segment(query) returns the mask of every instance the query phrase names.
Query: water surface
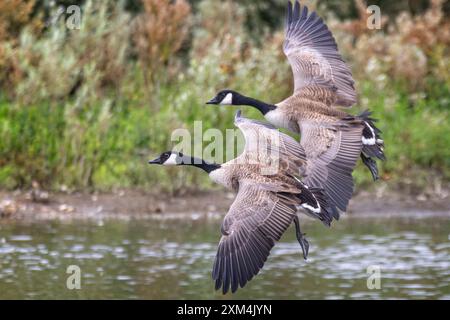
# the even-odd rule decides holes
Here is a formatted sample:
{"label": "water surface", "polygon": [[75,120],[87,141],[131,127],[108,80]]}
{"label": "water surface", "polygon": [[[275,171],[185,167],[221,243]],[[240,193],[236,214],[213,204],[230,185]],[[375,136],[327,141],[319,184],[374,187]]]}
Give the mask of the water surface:
{"label": "water surface", "polygon": [[[261,299],[314,299],[379,298],[450,299],[450,219],[446,217],[412,218],[344,218],[329,229],[316,222],[307,221],[302,224],[311,245],[308,261],[302,259],[301,250],[295,238],[294,229],[290,228],[273,250],[261,273],[234,295],[223,296],[214,290],[210,275],[219,237],[220,220],[207,218],[200,215],[181,219],[152,219],[65,221],[34,222],[0,221],[0,299],[165,299],[170,298],[183,299],[238,298]],[[81,290],[69,290],[66,285],[67,269],[71,265],[78,265],[81,271]],[[381,289],[367,289],[367,270],[369,266],[381,267]]]}

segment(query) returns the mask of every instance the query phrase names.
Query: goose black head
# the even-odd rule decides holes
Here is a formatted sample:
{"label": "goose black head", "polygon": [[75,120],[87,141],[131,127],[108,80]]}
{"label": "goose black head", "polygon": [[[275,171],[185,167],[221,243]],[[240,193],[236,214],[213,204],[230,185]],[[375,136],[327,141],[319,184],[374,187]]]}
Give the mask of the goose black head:
{"label": "goose black head", "polygon": [[181,152],[172,151],[168,151],[163,153],[155,159],[148,162],[150,164],[155,164],[167,166],[171,166],[186,165],[195,167],[200,168],[208,173],[208,174],[213,171],[221,167],[221,164],[209,163],[201,159],[190,156],[183,155]]}
{"label": "goose black head", "polygon": [[235,91],[230,90],[226,89],[228,90],[223,90],[218,92],[214,98],[207,102],[207,104],[226,105],[244,105],[251,106],[257,109],[264,115],[268,112],[277,108],[277,106],[263,102],[253,98],[245,96]]}
{"label": "goose black head", "polygon": [[152,164],[156,164],[168,166],[171,166],[184,164],[185,157],[182,153],[174,151],[167,151],[163,153],[158,157],[153,160],[151,160],[147,163]]}
{"label": "goose black head", "polygon": [[240,105],[243,97],[242,95],[235,91],[226,89],[227,90],[222,90],[217,93],[215,97],[207,102],[206,104],[227,105]]}

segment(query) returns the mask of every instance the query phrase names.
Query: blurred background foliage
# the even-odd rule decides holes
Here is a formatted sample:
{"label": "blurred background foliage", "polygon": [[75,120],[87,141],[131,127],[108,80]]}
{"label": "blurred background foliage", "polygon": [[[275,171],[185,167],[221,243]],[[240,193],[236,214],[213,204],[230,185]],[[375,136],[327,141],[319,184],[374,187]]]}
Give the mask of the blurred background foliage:
{"label": "blurred background foliage", "polygon": [[[149,158],[172,147],[171,134],[175,128],[193,129],[193,120],[203,120],[203,130],[214,127],[223,130],[233,127],[234,108],[217,108],[203,105],[220,89],[231,88],[274,104],[292,92],[291,70],[281,50],[283,39],[284,0],[255,1],[163,0],[93,1],[62,1],[5,0],[0,3],[0,187],[5,189],[28,188],[33,182],[52,190],[107,190],[126,187],[177,191],[211,187],[206,176],[193,169],[186,170],[151,168],[146,164]],[[381,165],[382,180],[377,187],[401,188],[409,192],[435,192],[450,182],[450,132],[449,109],[450,61],[449,50],[450,38],[449,3],[441,0],[371,1],[381,7],[382,30],[371,30],[366,27],[366,4],[363,0],[302,1],[323,17],[336,37],[341,53],[352,67],[360,100],[351,112],[372,109],[385,139],[388,160]],[[58,8],[66,8],[73,4],[81,5],[81,29],[69,29],[65,24],[68,15],[65,11],[56,19]],[[370,186],[370,174],[359,165],[355,176],[360,187]],[[247,107],[244,112],[247,116],[262,117]]]}

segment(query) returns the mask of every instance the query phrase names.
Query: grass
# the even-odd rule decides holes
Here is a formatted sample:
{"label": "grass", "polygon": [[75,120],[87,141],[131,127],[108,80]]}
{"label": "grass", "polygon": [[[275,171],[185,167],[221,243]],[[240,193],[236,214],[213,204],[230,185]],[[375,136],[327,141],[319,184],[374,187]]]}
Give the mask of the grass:
{"label": "grass", "polygon": [[[230,88],[261,100],[276,103],[290,94],[291,72],[281,49],[284,36],[282,32],[262,32],[257,42],[245,27],[246,11],[237,1],[215,2],[205,0],[189,14],[178,17],[177,27],[166,30],[158,23],[148,25],[142,30],[134,27],[141,17],[150,22],[147,15],[165,16],[171,9],[170,1],[144,0],[147,4],[159,3],[158,12],[142,12],[135,17],[111,1],[87,1],[83,9],[83,25],[80,30],[68,31],[63,21],[37,33],[26,27],[16,31],[19,36],[0,39],[0,68],[8,72],[0,72],[0,189],[29,188],[35,180],[45,189],[109,190],[117,188],[163,189],[173,191],[189,188],[212,188],[207,176],[193,168],[161,168],[148,166],[147,159],[172,148],[171,133],[178,128],[184,128],[193,133],[193,121],[202,120],[203,131],[215,127],[223,132],[228,128],[234,128],[233,119],[236,108],[220,108],[203,105],[220,89]],[[380,165],[381,178],[395,186],[411,185],[419,190],[436,181],[450,182],[450,159],[449,82],[447,44],[446,20],[441,18],[441,8],[435,4],[433,20],[423,14],[410,19],[410,27],[432,24],[428,27],[375,32],[366,31],[362,36],[342,31],[347,22],[326,18],[338,40],[341,50],[352,66],[359,93],[359,103],[351,112],[355,114],[365,109],[372,110],[385,139],[387,161]],[[359,162],[355,174],[357,184],[364,187],[372,185],[370,173]],[[242,108],[246,117],[261,118],[257,110]],[[418,32],[428,32],[423,44],[413,37]],[[201,156],[201,150],[191,150],[194,155]],[[412,81],[410,74],[422,75]],[[161,36],[171,31],[170,37]],[[149,50],[149,44],[158,50]],[[210,143],[203,140],[203,147]]]}
{"label": "grass", "polygon": [[[23,106],[2,100],[0,104],[0,162],[0,186],[9,189],[29,187],[34,180],[47,189],[58,189],[64,186],[73,189],[94,189],[107,190],[125,187],[176,190],[192,185],[202,188],[211,186],[206,176],[194,169],[189,169],[149,167],[146,160],[159,153],[171,149],[170,133],[176,128],[184,127],[191,131],[193,120],[203,120],[203,129],[217,128],[223,131],[227,128],[233,128],[233,119],[235,108],[218,108],[202,104],[208,98],[206,93],[197,98],[193,95],[184,95],[183,90],[190,83],[182,83],[178,86],[160,88],[161,103],[157,110],[149,106],[135,107],[124,101],[113,105],[107,102],[91,105],[81,109],[74,108],[70,102],[56,103],[42,103],[35,105]],[[448,110],[433,106],[433,101],[424,100],[412,105],[400,95],[395,99],[389,99],[382,96],[371,96],[368,86],[363,93],[368,102],[367,106],[379,120],[377,124],[383,132],[388,160],[380,168],[382,178],[395,184],[407,182],[419,187],[426,183],[430,172],[438,172],[445,181],[450,180],[450,127]],[[368,171],[360,163],[355,174],[358,185],[368,185],[371,179]],[[261,116],[246,107],[245,114],[257,118]]]}
{"label": "grass", "polygon": [[[385,152],[388,159],[381,164],[381,178],[387,181],[391,181],[394,185],[411,184],[416,188],[423,188],[433,178],[437,176],[443,181],[448,181],[450,177],[450,133],[449,110],[439,105],[437,101],[432,99],[419,100],[416,104],[411,104],[407,96],[401,94],[401,90],[397,95],[397,99],[388,98],[384,96],[371,93],[370,84],[366,85],[363,94],[368,101],[367,107],[373,111],[373,116],[378,119],[377,126],[383,131],[382,136],[385,142]],[[356,179],[358,183],[365,185],[370,182],[370,178],[360,162],[356,171]]]}

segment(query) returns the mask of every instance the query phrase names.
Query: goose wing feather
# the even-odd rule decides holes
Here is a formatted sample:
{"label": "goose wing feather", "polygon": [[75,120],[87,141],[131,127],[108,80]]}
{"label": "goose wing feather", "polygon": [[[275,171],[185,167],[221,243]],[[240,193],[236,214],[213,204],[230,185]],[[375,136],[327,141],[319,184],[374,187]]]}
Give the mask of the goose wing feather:
{"label": "goose wing feather", "polygon": [[221,288],[224,294],[230,290],[235,293],[239,286],[242,287],[260,271],[268,257],[272,248],[292,222],[296,212],[296,207],[283,197],[278,197],[276,191],[259,184],[252,180],[242,180],[239,184],[239,191],[224,220],[221,228],[222,236],[218,246],[217,254],[213,266],[212,277],[215,282],[216,290]]}
{"label": "goose wing feather", "polygon": [[292,69],[294,78],[294,94],[303,87],[320,86],[331,87],[336,90],[336,96],[335,105],[349,107],[356,103],[356,92],[354,86],[354,81],[350,69],[343,60],[339,52],[334,38],[327,26],[323,21],[315,12],[309,13],[306,6],[300,7],[299,1],[296,1],[293,9],[292,4],[289,0],[287,10],[285,40],[283,47],[283,51],[287,57]]}
{"label": "goose wing feather", "polygon": [[299,124],[301,131],[301,137],[300,144],[304,147],[308,160],[306,168],[306,176],[303,181],[307,185],[324,189],[334,205],[342,211],[346,211],[347,206],[350,199],[352,197],[354,184],[353,182],[352,173],[361,152],[362,145],[361,138],[361,126],[342,125],[320,124],[310,121],[304,121]]}

